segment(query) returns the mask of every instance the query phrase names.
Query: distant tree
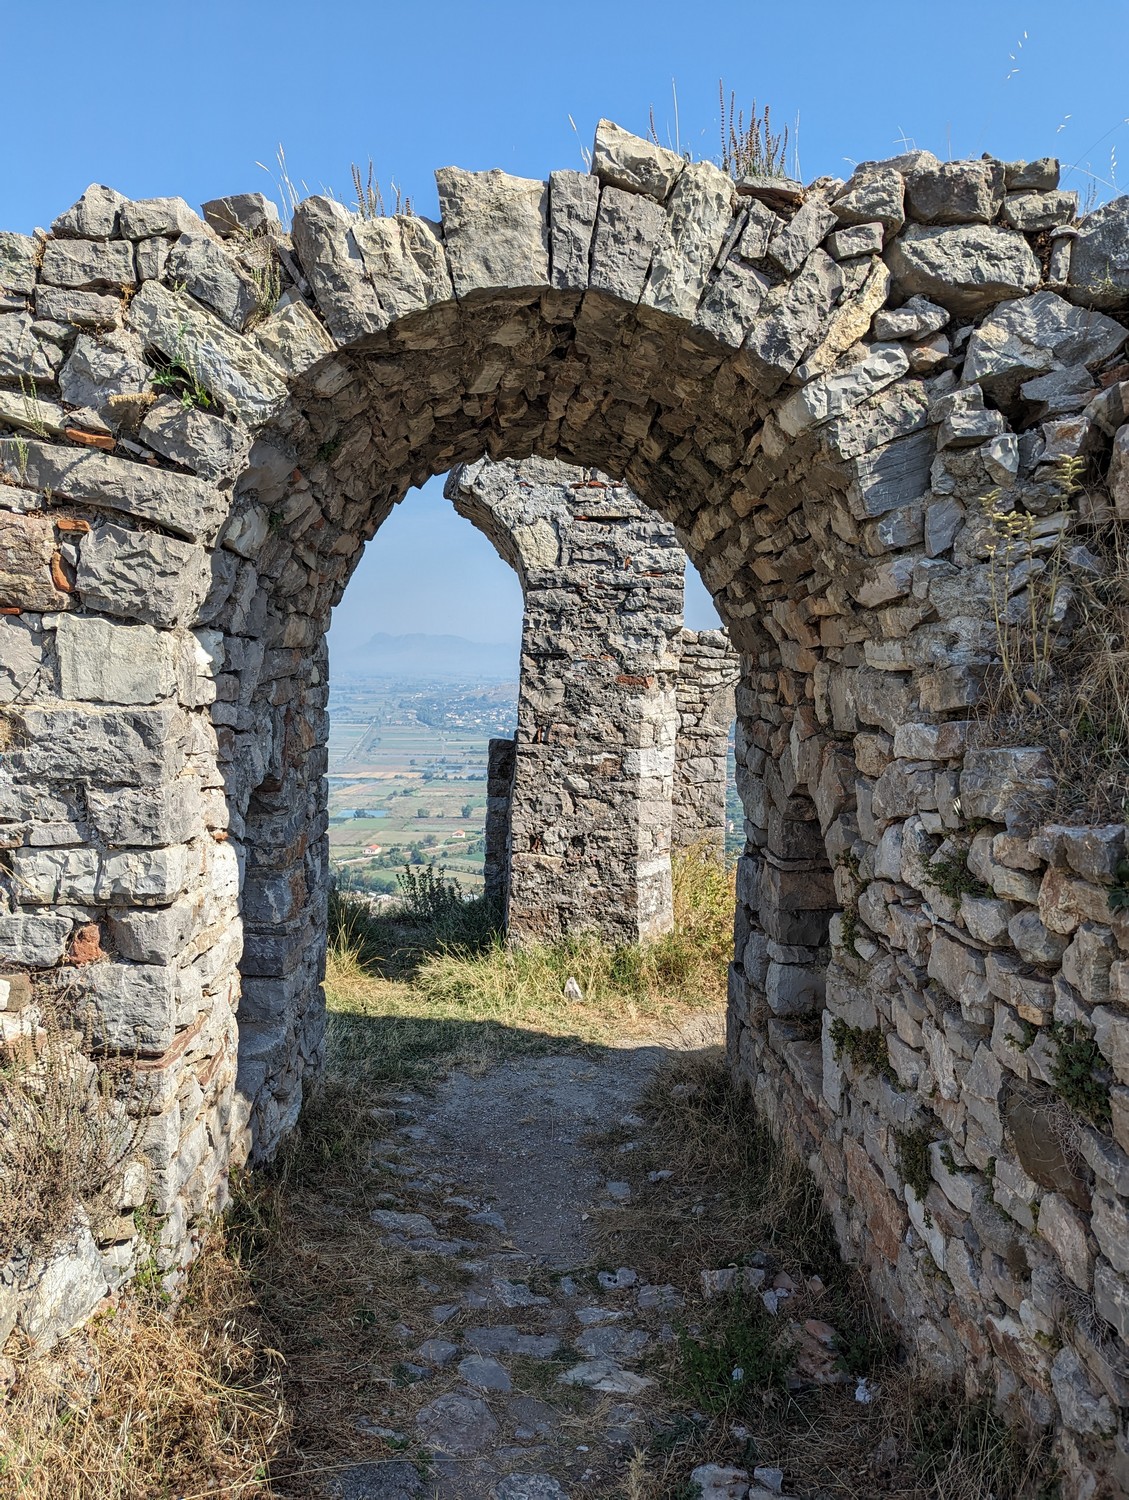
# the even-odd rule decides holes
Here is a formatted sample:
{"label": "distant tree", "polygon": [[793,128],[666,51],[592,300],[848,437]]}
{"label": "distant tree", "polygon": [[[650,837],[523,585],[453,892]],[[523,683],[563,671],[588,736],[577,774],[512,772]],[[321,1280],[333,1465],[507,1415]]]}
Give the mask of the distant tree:
{"label": "distant tree", "polygon": [[468,802],[462,805],[461,812],[462,819],[468,819],[472,817],[474,809],[473,804]]}
{"label": "distant tree", "polygon": [[430,810],[425,808],[421,807],[416,809],[416,816],[420,819],[426,819],[430,817]]}

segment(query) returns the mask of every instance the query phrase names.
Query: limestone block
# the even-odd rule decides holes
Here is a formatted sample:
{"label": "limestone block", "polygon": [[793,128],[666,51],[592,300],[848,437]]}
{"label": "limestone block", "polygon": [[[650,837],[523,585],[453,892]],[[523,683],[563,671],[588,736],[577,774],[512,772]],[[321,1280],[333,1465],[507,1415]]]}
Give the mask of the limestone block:
{"label": "limestone block", "polygon": [[965,380],[978,382],[987,390],[1006,393],[1014,390],[1020,381],[1065,366],[1095,366],[1103,363],[1120,350],[1129,335],[1118,323],[1098,312],[1077,308],[1052,291],[1040,291],[1033,295],[1004,303],[971,334],[964,371]]}
{"label": "limestone block", "polygon": [[778,228],[770,240],[767,251],[767,259],[782,272],[793,275],[801,268],[808,256],[832,229],[837,219],[836,213],[821,196],[813,196],[808,198],[789,221]]}
{"label": "limestone block", "polygon": [[19,1290],[17,1328],[40,1351],[49,1349],[93,1312],[109,1289],[101,1256],[88,1225],[84,1222],[68,1227],[57,1244],[35,1255],[21,1279]]}
{"label": "limestone block", "polygon": [[194,777],[167,785],[131,790],[121,788],[107,793],[91,787],[86,796],[88,816],[99,837],[110,846],[154,846],[185,843],[201,832],[200,792]]}
{"label": "limestone block", "polygon": [[1052,767],[1045,751],[1037,748],[975,749],[968,752],[960,782],[961,805],[966,818],[983,818],[993,822],[1009,824],[1030,794],[1051,786]]}
{"label": "limestone block", "polygon": [[906,205],[910,217],[925,224],[990,223],[998,212],[1004,196],[1004,171],[1001,163],[987,160],[923,164],[906,174]]}
{"label": "limestone block", "polygon": [[257,294],[255,286],[210,234],[186,232],[173,245],[164,267],[164,276],[170,283],[181,283],[186,292],[210,309],[230,327],[241,332],[257,306]]}
{"label": "limestone block", "polygon": [[335,344],[323,325],[304,302],[294,301],[277,309],[253,330],[255,339],[271,360],[290,377],[304,374],[336,348]]}
{"label": "limestone block", "polygon": [[1077,218],[1078,193],[1053,190],[1047,191],[1027,191],[1006,194],[1001,214],[1001,222],[1024,233],[1035,233],[1073,222]]}
{"label": "limestone block", "polygon": [[908,371],[909,361],[901,345],[878,343],[870,346],[862,359],[840,372],[816,376],[785,401],[778,410],[777,419],[785,432],[791,436],[830,420],[873,396]]}
{"label": "limestone block", "polygon": [[572,171],[557,171],[550,174],[549,185],[550,247],[551,251],[551,284],[559,290],[582,291],[587,289],[591,244],[599,204],[600,190],[598,179],[589,174]]}
{"label": "limestone block", "polygon": [[1060,164],[1057,158],[1046,157],[1029,162],[1021,160],[1004,164],[1005,176],[1005,184],[1008,192],[1024,190],[1050,191],[1058,187],[1060,172]]}
{"label": "limestone block", "polygon": [[1008,942],[1008,923],[1015,914],[1015,906],[1010,902],[984,897],[976,897],[966,893],[961,896],[960,905],[961,916],[969,932],[977,941],[992,946],[997,946]]}
{"label": "limestone block", "polygon": [[160,401],[150,409],[139,430],[139,440],[164,457],[213,483],[232,479],[241,471],[248,451],[248,434],[243,430],[198,407],[185,408],[181,402],[171,398]]}
{"label": "limestone block", "polygon": [[880,254],[883,247],[884,237],[884,227],[880,222],[860,224],[836,230],[827,236],[825,242],[828,253],[836,260],[841,262],[859,256]]}
{"label": "limestone block", "polygon": [[130,201],[124,199],[120,205],[120,233],[129,240],[141,240],[153,236],[175,237],[187,233],[200,232],[204,223],[183,198],[173,196]]}
{"label": "limestone block", "polygon": [[1022,910],[1009,920],[1008,933],[1016,949],[1025,961],[1037,965],[1049,966],[1058,964],[1067,945],[1067,939],[1058,933],[1048,931],[1035,911]]}
{"label": "limestone block", "polygon": [[765,988],[767,1004],[774,1015],[783,1016],[809,1015],[821,1008],[824,991],[825,978],[823,969],[798,964],[769,962]]}
{"label": "limestone block", "polygon": [[221,324],[201,304],[183,292],[172,290],[157,282],[146,282],[129,306],[130,325],[147,345],[158,350],[166,359],[190,371],[208,393],[252,426],[266,420],[286,397],[286,386],[281,373],[251,338],[244,337]]}
{"label": "limestone block", "polygon": [[33,316],[26,311],[0,313],[0,379],[15,382],[22,378],[47,383],[54,381],[58,352],[42,341],[33,330]]}
{"label": "limestone block", "polygon": [[140,341],[131,334],[118,330],[103,338],[80,334],[70,355],[59,373],[59,386],[63,401],[72,406],[89,408],[112,418],[113,408],[109,397],[149,393],[153,376],[151,368],[145,363]]}
{"label": "limestone block", "polygon": [[375,290],[385,324],[437,304],[450,301],[455,296],[439,225],[425,218],[409,215],[398,215],[353,222],[352,235]]}
{"label": "limestone block", "polygon": [[40,271],[40,279],[47,285],[81,289],[123,288],[133,286],[136,281],[132,248],[129,244],[119,241],[96,241],[70,239],[47,241]]}
{"label": "limestone block", "polygon": [[1105,1259],[1097,1258],[1094,1275],[1094,1292],[1097,1308],[1102,1317],[1118,1331],[1122,1339],[1129,1340],[1129,1282],[1115,1271]]}
{"label": "limestone block", "polygon": [[76,575],[77,594],[85,608],[165,628],[189,621],[209,591],[209,556],[202,548],[153,532],[132,530],[112,524],[98,525],[82,539]]}
{"label": "limestone block", "polygon": [[0,230],[0,294],[14,298],[29,297],[35,291],[40,246],[35,238]]}
{"label": "limestone block", "polygon": [[299,261],[330,331],[338,343],[346,344],[366,334],[381,331],[387,322],[353,232],[358,220],[335,200],[315,195],[301,202],[293,213],[293,242]]}
{"label": "limestone block", "polygon": [[874,163],[858,168],[841,192],[834,200],[832,206],[839,223],[850,225],[863,224],[875,221],[881,223],[887,232],[897,232],[904,223],[904,180],[900,173],[891,167]]}
{"label": "limestone block", "polygon": [[1047,870],[1040,885],[1038,898],[1039,914],[1045,925],[1054,933],[1071,934],[1084,921],[1099,922],[1110,916],[1108,890],[1073,877],[1059,869],[1052,868]]}
{"label": "limestone block", "polygon": [[883,444],[861,454],[848,465],[850,480],[848,499],[852,514],[859,519],[881,515],[904,504],[918,500],[929,489],[929,472],[935,453],[934,436],[926,431],[919,431]]}
{"label": "limestone block", "polygon": [[210,486],[198,479],[141,465],[84,448],[56,446],[37,441],[27,443],[26,452],[18,453],[12,439],[0,439],[0,468],[10,476],[35,489],[50,490],[55,504],[66,499],[124,513],[162,525],[190,540],[212,533],[222,511],[222,497]]}
{"label": "limestone block", "polygon": [[70,602],[68,596],[57,589],[51,567],[54,545],[53,529],[45,517],[0,511],[0,605],[38,611],[66,608]]}
{"label": "limestone block", "polygon": [[[1117,952],[1112,932],[1106,927],[1093,922],[1083,922],[1061,957],[1063,978],[1078,991],[1086,1005],[1102,1005],[1110,999],[1114,972],[1113,961]],[[1125,1003],[1126,998],[1119,984],[1113,994],[1119,1003]]]}
{"label": "limestone block", "polygon": [[[730,348],[741,348],[771,284],[766,276],[735,256],[731,256],[709,285],[694,318],[695,325]],[[1129,501],[1125,508],[1129,514]]]}
{"label": "limestone block", "polygon": [[459,299],[504,288],[529,289],[545,287],[549,279],[549,259],[547,214],[548,186],[543,182],[515,177],[495,169],[478,174],[451,167],[436,171],[445,247],[455,296]]}
{"label": "limestone block", "polygon": [[78,972],[73,1003],[76,1017],[89,1024],[92,1043],[97,1047],[119,1052],[137,1052],[144,1056],[158,1055],[167,1049],[174,1039],[176,1020],[176,972],[169,967],[111,962],[91,965]]}
{"label": "limestone block", "polygon": [[1076,237],[1072,241],[1069,274],[1065,293],[1071,301],[1086,307],[1116,309],[1129,305],[1129,196],[1121,196],[1097,208],[1079,223]]}
{"label": "limestone block", "polygon": [[1063,1422],[1070,1431],[1108,1437],[1118,1429],[1118,1417],[1107,1395],[1096,1394],[1084,1367],[1072,1349],[1068,1345],[1060,1349],[1051,1366],[1051,1381]]}
{"label": "limestone block", "polygon": [[36,289],[36,312],[39,319],[102,331],[121,326],[122,306],[120,299],[113,295],[43,285]]}
{"label": "limestone block", "polygon": [[104,185],[92,184],[84,192],[76,203],[52,223],[51,232],[56,239],[73,239],[108,240],[117,232],[121,207],[126,201],[123,195]]}
{"label": "limestone block", "polygon": [[100,703],[141,704],[154,703],[170,696],[175,691],[177,643],[174,637],[145,625],[125,625],[94,617],[64,615],[57,620],[56,645],[60,676],[60,694],[64,699]]}
{"label": "limestone block", "polygon": [[822,339],[830,321],[832,310],[842,288],[842,274],[839,267],[824,251],[816,249],[793,280],[784,282],[769,292],[746,340],[746,347],[757,386],[766,394],[773,393]]}
{"label": "limestone block", "polygon": [[1037,288],[1040,278],[1039,265],[1025,238],[1016,231],[986,225],[970,224],[950,228],[910,225],[887,248],[885,258],[898,290],[906,297],[922,294],[954,313],[976,314],[1005,299],[1020,296]]}
{"label": "limestone block", "polygon": [[684,159],[675,152],[631,134],[609,120],[601,119],[597,125],[592,157],[592,172],[602,183],[625,191],[647,195],[661,202],[665,200],[686,166]]}
{"label": "limestone block", "polygon": [[171,706],[135,709],[87,707],[46,707],[34,703],[20,711],[24,742],[7,756],[14,769],[27,778],[100,786],[153,786],[174,780],[183,768],[187,741],[187,724],[180,710]]}
{"label": "limestone block", "polygon": [[72,925],[69,918],[39,913],[31,915],[0,915],[0,963],[32,968],[50,967],[61,959]]}
{"label": "limestone block", "polygon": [[952,721],[934,725],[910,723],[899,724],[895,730],[893,750],[895,757],[913,760],[934,760],[941,761],[957,759],[963,756],[967,745],[969,726],[965,721]]}
{"label": "limestone block", "polygon": [[638,302],[643,293],[655,246],[665,229],[666,219],[661,207],[647,198],[611,186],[602,191],[593,245],[590,284],[593,290],[603,291],[633,304]]}
{"label": "limestone block", "polygon": [[[984,959],[978,951],[938,931],[933,943],[928,966],[929,977],[938,981],[952,998],[959,1002],[978,999],[985,991],[985,972]],[[966,1078],[965,1087],[974,1087],[971,1078]],[[992,1097],[986,1094],[981,1097]]]}
{"label": "limestone block", "polygon": [[1049,824],[1043,827],[1032,837],[1028,846],[1035,860],[1035,868],[1043,862],[1068,867],[1087,881],[1097,884],[1113,883],[1117,876],[1117,866],[1126,855],[1126,826],[1119,823],[1085,827]]}
{"label": "limestone block", "polygon": [[943,308],[936,306],[923,296],[909,298],[899,310],[884,309],[876,313],[873,325],[874,337],[879,340],[919,339],[943,329],[950,322],[950,314]]}
{"label": "limestone block", "polygon": [[656,244],[642,303],[677,317],[692,320],[710,274],[732,222],[734,193],[730,176],[708,162],[686,163],[669,197],[665,227]]}
{"label": "limestone block", "polygon": [[202,206],[202,213],[207,224],[223,237],[243,237],[274,236],[282,231],[277,206],[262,194],[254,192],[230,195],[205,202]]}

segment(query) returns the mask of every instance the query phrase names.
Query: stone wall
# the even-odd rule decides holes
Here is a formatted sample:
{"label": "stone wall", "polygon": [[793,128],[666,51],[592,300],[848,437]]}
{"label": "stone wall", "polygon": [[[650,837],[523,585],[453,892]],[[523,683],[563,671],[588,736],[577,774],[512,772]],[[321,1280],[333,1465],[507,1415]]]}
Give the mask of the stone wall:
{"label": "stone wall", "polygon": [[508,752],[500,740],[491,742],[486,838],[486,886],[505,912],[507,930],[514,939],[545,939],[589,929],[614,942],[632,942],[670,930],[673,920],[670,862],[675,818],[679,847],[701,841],[723,843],[727,743],[738,663],[722,631],[698,633],[681,628],[685,558],[672,528],[620,484],[599,473],[539,458],[516,463],[484,461],[452,471],[445,492],[520,573],[524,602],[517,736]]}
{"label": "stone wall", "polygon": [[675,850],[703,845],[722,854],[725,845],[729,742],[735,711],[734,688],[739,675],[739,662],[723,630],[699,631],[684,629],[680,639],[680,669],[676,693],[678,718],[674,783],[672,846]]}
{"label": "stone wall", "polygon": [[[408,487],[480,458],[555,457],[620,479],[676,529],[742,656],[736,759],[746,817],[730,1007],[731,1057],[779,1136],[817,1174],[845,1253],[861,1261],[907,1341],[927,1364],[1056,1434],[1068,1498],[1129,1487],[1129,1110],[1129,923],[1122,905],[1126,828],[1047,822],[1073,723],[1031,742],[990,709],[1001,653],[1041,598],[1060,674],[1068,674],[1079,587],[1102,573],[1101,547],[1125,525],[1129,199],[1077,221],[1053,163],[939,162],[924,152],[859,166],[847,183],[731,179],[602,123],[590,173],[554,172],[547,183],[442,169],[440,225],[410,216],[363,221],[322,197],[300,204],[288,236],[253,196],[208,206],[205,222],[177,198],[133,203],[94,187],[40,239],[0,237],[0,440],[4,894],[5,1041],[33,1031],[50,1000],[81,1023],[94,1056],[136,1058],[148,1077],[138,1185],[160,1214],[164,1263],[184,1260],[234,1161],[272,1151],[321,1055],[325,889],[325,627],[361,550]],[[70,1320],[128,1272],[137,1248],[77,1224],[52,1285],[74,1268]],[[43,1253],[10,1262],[0,1286],[0,1323],[40,1329]],[[284,292],[268,306],[260,268],[269,254]]]}

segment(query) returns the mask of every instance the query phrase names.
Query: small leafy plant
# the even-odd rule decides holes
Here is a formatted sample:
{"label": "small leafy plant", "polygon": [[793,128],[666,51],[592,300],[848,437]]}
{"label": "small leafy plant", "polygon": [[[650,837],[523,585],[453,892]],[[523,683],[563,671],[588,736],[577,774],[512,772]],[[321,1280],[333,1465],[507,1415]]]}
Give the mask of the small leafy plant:
{"label": "small leafy plant", "polygon": [[1095,1041],[1080,1025],[1055,1022],[1048,1029],[1057,1049],[1052,1065],[1052,1079],[1055,1092],[1074,1111],[1102,1129],[1108,1129],[1111,1121],[1111,1107],[1107,1065]]}
{"label": "small leafy plant", "polygon": [[841,1017],[837,1017],[832,1021],[830,1031],[835,1059],[840,1061],[845,1055],[853,1065],[870,1074],[883,1077],[896,1087],[898,1080],[889,1058],[886,1035],[881,1027],[863,1028],[850,1025]]}

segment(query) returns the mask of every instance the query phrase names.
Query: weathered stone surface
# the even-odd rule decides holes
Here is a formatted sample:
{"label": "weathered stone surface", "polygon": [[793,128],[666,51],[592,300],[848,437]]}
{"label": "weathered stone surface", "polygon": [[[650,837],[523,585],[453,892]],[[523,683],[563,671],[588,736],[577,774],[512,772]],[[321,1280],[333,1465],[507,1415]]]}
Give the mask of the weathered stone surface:
{"label": "weathered stone surface", "polygon": [[783,430],[791,436],[830,420],[873,396],[907,372],[909,362],[904,350],[898,344],[875,344],[870,347],[863,359],[838,373],[818,376],[802,387],[779,408],[778,419]]}
{"label": "weathered stone surface", "polygon": [[91,965],[76,972],[70,1000],[76,1016],[89,1026],[91,1041],[95,1047],[117,1052],[137,1052],[143,1056],[159,1055],[171,1045],[175,1034],[176,1018],[176,972],[164,966],[111,963]]}
{"label": "weathered stone surface", "polygon": [[1083,219],[1071,244],[1070,263],[1066,292],[1070,300],[1087,307],[1117,309],[1129,305],[1129,196],[1121,196],[1099,207]]}
{"label": "weathered stone surface", "polygon": [[186,724],[180,712],[167,706],[147,709],[44,707],[34,704],[20,710],[19,718],[27,741],[11,758],[18,772],[31,778],[107,786],[159,786],[176,778],[184,766]]}
{"label": "weathered stone surface", "polygon": [[885,258],[899,292],[908,297],[919,293],[954,313],[980,313],[1000,301],[1034,290],[1040,279],[1038,262],[1023,236],[1015,231],[989,226],[969,225],[950,228],[910,225],[886,250]]}
{"label": "weathered stone surface", "polygon": [[56,239],[70,239],[107,240],[117,232],[121,206],[126,202],[123,196],[105,185],[91,184],[72,207],[54,221],[50,231]]}
{"label": "weathered stone surface", "polygon": [[730,257],[709,286],[695,317],[695,325],[733,349],[741,347],[771,284],[767,277],[736,257]]}
{"label": "weathered stone surface", "polygon": [[27,443],[26,452],[17,452],[12,439],[0,439],[0,468],[15,480],[37,489],[50,492],[54,503],[73,501],[155,522],[190,540],[213,532],[220,512],[221,498],[208,484],[188,476],[153,469],[87,449],[49,445],[39,441]]}
{"label": "weathered stone surface", "polygon": [[183,292],[172,291],[156,282],[147,282],[130,304],[130,324],[146,344],[158,350],[169,361],[189,371],[210,395],[249,424],[266,419],[285,397],[286,387],[280,372],[252,341],[222,326],[200,304]]}
{"label": "weathered stone surface", "polygon": [[561,290],[582,291],[587,289],[592,239],[599,205],[600,189],[598,180],[593,175],[571,171],[558,171],[550,174],[549,187],[551,278],[553,287]]}
{"label": "weathered stone surface", "polygon": [[592,251],[590,286],[633,304],[642,297],[655,246],[665,230],[666,218],[660,206],[639,195],[609,187],[602,192]]}
{"label": "weathered stone surface", "polygon": [[419,1410],[417,1424],[425,1440],[439,1452],[460,1456],[477,1453],[490,1443],[499,1427],[485,1402],[479,1398],[455,1393],[438,1397]]}
{"label": "weathered stone surface", "polygon": [[305,303],[295,301],[279,308],[254,329],[256,341],[274,363],[289,376],[297,376],[305,373],[335,348],[334,342],[323,325]]}
{"label": "weathered stone surface", "polygon": [[647,195],[661,202],[665,200],[687,164],[677,153],[629,133],[609,120],[601,119],[597,125],[592,157],[592,172],[602,183],[625,191]]}
{"label": "weathered stone surface", "polygon": [[868,164],[856,171],[832,205],[836,217],[841,224],[853,225],[878,221],[889,232],[897,232],[904,224],[904,178],[894,168]]}
{"label": "weathered stone surface", "polygon": [[55,545],[53,529],[46,517],[0,511],[0,606],[34,610],[49,610],[67,607],[70,601],[56,586],[51,568]]}
{"label": "weathered stone surface", "polygon": [[843,261],[859,256],[880,254],[884,244],[884,226],[876,222],[856,225],[840,229],[828,235],[825,242],[828,253],[836,260]]}
{"label": "weathered stone surface", "polygon": [[557,1480],[549,1475],[541,1473],[526,1474],[512,1473],[500,1481],[495,1489],[496,1500],[568,1500],[568,1496]]}
{"label": "weathered stone surface", "polygon": [[497,170],[474,174],[454,167],[439,169],[436,174],[446,252],[454,293],[461,300],[492,289],[528,289],[544,287],[549,281],[548,222],[548,186],[542,182],[514,177]]}
{"label": "weathered stone surface", "polygon": [[758,385],[767,395],[776,390],[820,340],[830,321],[830,312],[842,288],[842,278],[839,266],[820,250],[815,250],[794,280],[784,282],[768,294],[747,337],[745,346]]}
{"label": "weathered stone surface", "polygon": [[1051,1365],[1051,1382],[1066,1426],[1072,1431],[1108,1437],[1117,1427],[1117,1415],[1107,1396],[1095,1392],[1084,1367],[1073,1350],[1067,1347],[1059,1351]]}
{"label": "weathered stone surface", "polygon": [[[378,290],[378,299],[385,324],[454,297],[454,290],[439,226],[424,218],[407,214],[354,222],[352,235],[369,278]],[[520,212],[515,204],[510,210],[515,220],[514,234],[519,234]],[[481,267],[482,275],[490,274],[495,265],[484,260]],[[468,273],[468,264],[464,263],[464,275]],[[515,268],[512,274],[524,274]],[[502,254],[500,249],[490,253]]]}
{"label": "weathered stone surface", "polygon": [[171,784],[134,790],[119,788],[106,792],[90,788],[86,795],[87,812],[95,831],[107,845],[150,846],[184,843],[201,832],[200,793],[195,780],[179,780]]}
{"label": "weathered stone surface", "polygon": [[69,918],[42,913],[34,914],[0,915],[0,962],[30,968],[50,967],[61,959],[72,925]]}
{"label": "weathered stone surface", "polygon": [[246,431],[194,406],[185,407],[182,402],[168,398],[155,404],[146,415],[138,434],[140,440],[163,457],[214,483],[230,480],[239,473],[246,459],[249,443]]}
{"label": "weathered stone surface", "polygon": [[834,226],[836,219],[835,213],[823,198],[816,196],[808,199],[787,224],[782,226],[773,234],[767,249],[767,259],[780,270],[788,274],[797,272],[810,254]]}
{"label": "weathered stone surface", "polygon": [[0,379],[16,382],[21,378],[47,382],[53,381],[56,367],[57,354],[43,343],[33,330],[33,318],[28,312],[0,313]]}
{"label": "weathered stone surface", "polygon": [[975,330],[969,342],[964,374],[966,380],[975,381],[994,393],[1012,391],[1020,381],[1064,366],[1101,364],[1122,348],[1129,333],[1112,319],[1094,311],[1077,308],[1050,291],[1040,291],[1031,296],[1002,304]]}
{"label": "weathered stone surface", "polygon": [[132,247],[119,241],[51,240],[45,247],[40,274],[41,279],[49,285],[79,289],[126,288],[136,283]]}
{"label": "weathered stone surface", "polygon": [[99,703],[148,704],[166,698],[175,691],[178,642],[166,632],[157,631],[148,625],[126,625],[96,618],[65,615],[59,618],[56,630],[56,648],[59,665],[61,696],[65,699]]}
{"label": "weathered stone surface", "polygon": [[59,374],[59,386],[63,401],[72,406],[89,408],[107,415],[112,411],[112,397],[149,392],[154,372],[144,361],[141,343],[135,336],[119,331],[105,337],[79,336],[70,355]]}
{"label": "weathered stone surface", "polygon": [[1030,233],[1034,233],[1072,222],[1077,214],[1078,202],[1077,193],[1054,191],[1023,191],[1006,194],[1000,220],[1008,226]]}
{"label": "weathered stone surface", "polygon": [[293,241],[303,271],[310,283],[319,308],[333,337],[341,344],[346,344],[366,334],[380,331],[387,325],[377,294],[366,269],[353,231],[359,221],[334,199],[314,195],[303,201],[293,212]]}
{"label": "weathered stone surface", "polygon": [[36,311],[39,319],[102,331],[119,326],[122,319],[122,303],[117,296],[59,287],[41,286],[36,290]]}
{"label": "weathered stone surface", "polygon": [[256,288],[211,236],[203,233],[184,233],[174,244],[165,265],[164,276],[169,282],[183,285],[183,290],[210,309],[234,330],[242,331],[257,306]]}
{"label": "weathered stone surface", "polygon": [[277,206],[262,194],[253,192],[232,195],[211,200],[202,205],[203,218],[211,228],[224,237],[246,238],[281,233],[281,226]]}
{"label": "weathered stone surface", "polygon": [[906,174],[906,203],[910,218],[926,224],[990,223],[999,211],[1004,191],[1003,165],[992,160],[924,164]]}
{"label": "weathered stone surface", "polygon": [[76,587],[80,600],[89,609],[166,628],[189,621],[208,592],[210,573],[208,555],[203,549],[156,532],[132,530],[110,523],[95,526],[82,540],[76,572]]}
{"label": "weathered stone surface", "polygon": [[707,162],[686,164],[669,197],[666,226],[656,245],[642,301],[651,308],[687,319],[693,318],[707,280],[732,221],[734,192],[730,176]]}
{"label": "weathered stone surface", "polygon": [[36,1255],[21,1279],[17,1325],[21,1333],[40,1351],[50,1349],[65,1335],[89,1317],[109,1290],[101,1257],[88,1225],[80,1223],[67,1229],[58,1244]]}
{"label": "weathered stone surface", "polygon": [[40,244],[33,237],[2,231],[0,235],[0,293],[13,298],[29,297],[35,289],[40,250]]}
{"label": "weathered stone surface", "polygon": [[203,222],[182,197],[164,197],[141,200],[124,200],[120,205],[120,233],[129,240],[142,240],[152,236],[165,236],[172,237],[201,230]]}
{"label": "weathered stone surface", "polygon": [[911,297],[900,309],[880,311],[875,315],[873,329],[875,338],[881,341],[910,338],[917,339],[944,328],[950,322],[950,315],[946,310],[933,304],[924,296]]}

